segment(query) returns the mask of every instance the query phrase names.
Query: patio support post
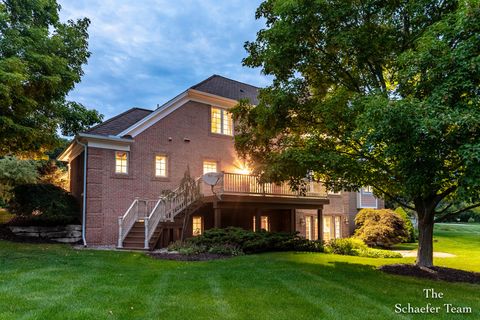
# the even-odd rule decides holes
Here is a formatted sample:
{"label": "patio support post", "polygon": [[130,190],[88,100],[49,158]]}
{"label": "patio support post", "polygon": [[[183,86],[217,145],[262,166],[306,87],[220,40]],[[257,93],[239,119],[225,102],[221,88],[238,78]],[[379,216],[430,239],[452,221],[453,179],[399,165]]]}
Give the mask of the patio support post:
{"label": "patio support post", "polygon": [[255,231],[258,232],[261,230],[261,213],[259,208],[255,208]]}
{"label": "patio support post", "polygon": [[291,230],[289,230],[293,233],[297,232],[296,231],[296,211],[295,209],[291,209],[290,220],[291,218]]}
{"label": "patio support post", "polygon": [[214,227],[217,228],[221,228],[221,210],[222,209],[218,208],[218,204],[216,201],[213,203],[214,213]]}
{"label": "patio support post", "polygon": [[323,208],[319,208],[317,211],[317,220],[318,240],[323,243]]}

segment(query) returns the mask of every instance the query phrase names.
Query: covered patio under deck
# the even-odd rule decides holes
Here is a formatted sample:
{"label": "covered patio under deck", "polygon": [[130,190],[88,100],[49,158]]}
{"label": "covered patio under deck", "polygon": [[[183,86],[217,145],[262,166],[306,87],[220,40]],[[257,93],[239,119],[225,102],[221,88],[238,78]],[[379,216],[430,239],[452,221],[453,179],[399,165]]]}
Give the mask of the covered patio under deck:
{"label": "covered patio under deck", "polygon": [[187,233],[193,235],[206,229],[214,228],[222,228],[230,226],[240,227],[249,230],[259,230],[263,229],[274,232],[296,232],[296,209],[316,209],[318,230],[323,230],[322,221],[323,206],[329,203],[326,193],[322,185],[318,183],[308,183],[302,194],[292,191],[286,183],[280,185],[263,183],[259,183],[255,176],[230,173],[222,173],[217,185],[211,191],[204,189],[203,206],[192,215],[192,230],[188,230]]}

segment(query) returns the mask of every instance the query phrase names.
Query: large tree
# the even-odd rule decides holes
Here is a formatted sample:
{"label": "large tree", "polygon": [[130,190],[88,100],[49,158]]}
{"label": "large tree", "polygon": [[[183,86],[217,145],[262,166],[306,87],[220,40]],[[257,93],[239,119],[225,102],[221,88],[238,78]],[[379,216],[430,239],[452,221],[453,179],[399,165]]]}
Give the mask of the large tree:
{"label": "large tree", "polygon": [[55,0],[5,0],[0,2],[0,155],[25,153],[40,153],[53,148],[58,142],[58,131],[65,135],[72,135],[85,128],[99,122],[102,116],[95,110],[88,110],[80,104],[66,100],[66,96],[80,80],[83,74],[82,67],[89,57],[87,28],[90,22],[86,17],[75,21],[70,20],[65,23],[60,22],[59,17],[60,7]]}
{"label": "large tree", "polygon": [[480,206],[480,108],[479,104],[480,78],[480,9],[478,0],[415,0],[409,1],[387,0],[288,0],[265,0],[257,10],[256,17],[265,19],[266,27],[258,32],[256,40],[245,44],[248,55],[243,64],[252,67],[261,67],[263,72],[273,77],[273,84],[261,91],[259,104],[254,107],[243,101],[234,111],[237,125],[236,147],[238,151],[249,159],[256,172],[271,181],[290,181],[294,186],[310,172],[332,190],[357,190],[362,186],[372,186],[376,194],[416,211],[418,215],[419,241],[417,265],[429,267],[433,265],[432,237],[435,216],[442,215],[452,207],[445,204],[457,201],[471,204],[466,207]]}

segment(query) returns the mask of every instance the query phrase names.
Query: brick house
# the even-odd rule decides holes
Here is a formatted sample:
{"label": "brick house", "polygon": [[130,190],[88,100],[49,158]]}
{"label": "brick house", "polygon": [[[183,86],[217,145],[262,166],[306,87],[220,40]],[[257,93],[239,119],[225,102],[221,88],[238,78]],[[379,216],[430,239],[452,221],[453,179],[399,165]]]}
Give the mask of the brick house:
{"label": "brick house", "polygon": [[[354,230],[354,217],[360,208],[383,208],[383,202],[373,196],[371,190],[365,188],[358,192],[327,193],[319,183],[306,182],[306,191],[300,195],[291,191],[288,185],[260,184],[236,155],[233,141],[234,125],[228,110],[237,104],[239,99],[249,99],[252,104],[258,103],[257,98],[258,88],[250,85],[215,75],[191,87],[155,110],[132,108],[78,135],[58,159],[69,163],[70,187],[71,193],[82,203],[84,242],[89,245],[113,245],[126,248],[150,248],[166,246],[170,242],[183,237],[195,236],[210,228],[232,226],[255,230],[265,229],[271,231],[298,231],[306,238],[327,240],[338,237],[348,237]],[[187,170],[192,178],[186,183],[181,183]]]}

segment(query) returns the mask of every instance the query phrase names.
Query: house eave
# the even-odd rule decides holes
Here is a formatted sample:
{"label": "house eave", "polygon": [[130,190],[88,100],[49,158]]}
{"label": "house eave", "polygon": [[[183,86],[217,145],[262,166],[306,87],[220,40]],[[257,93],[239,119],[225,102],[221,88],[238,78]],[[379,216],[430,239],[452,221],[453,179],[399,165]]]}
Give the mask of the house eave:
{"label": "house eave", "polygon": [[77,142],[80,142],[90,147],[105,149],[109,149],[123,151],[130,151],[130,144],[135,141],[131,139],[122,138],[114,136],[106,136],[96,135],[85,133],[79,133],[66,149],[56,158],[60,161],[70,162],[78,156],[83,151],[83,147]]}

